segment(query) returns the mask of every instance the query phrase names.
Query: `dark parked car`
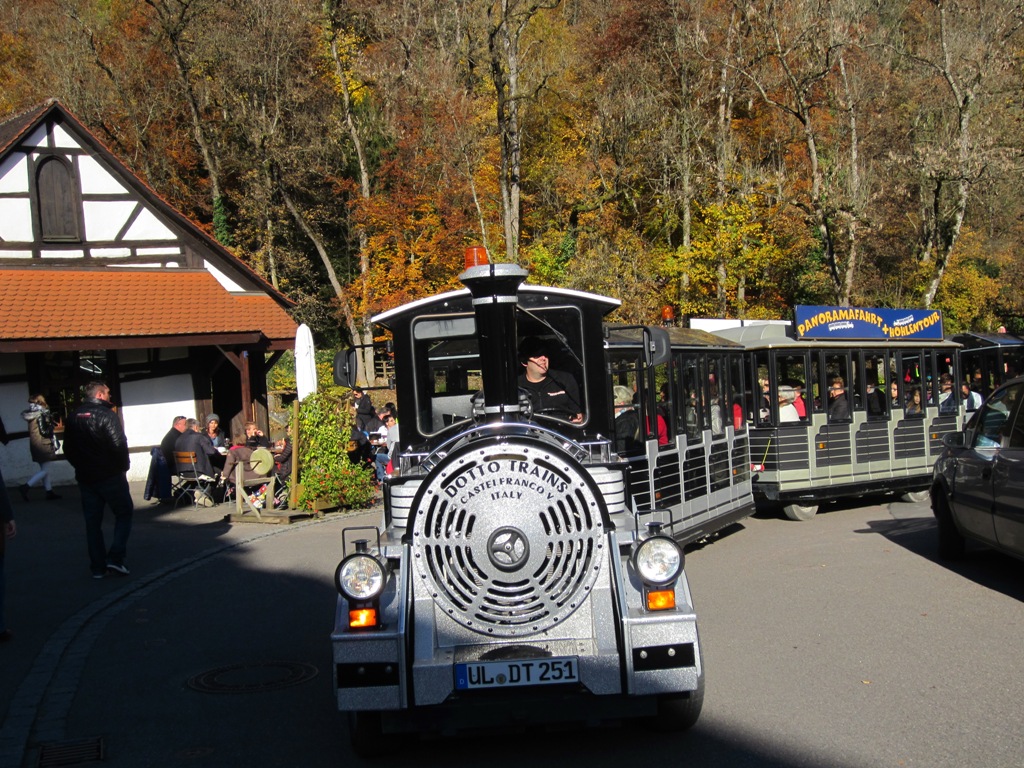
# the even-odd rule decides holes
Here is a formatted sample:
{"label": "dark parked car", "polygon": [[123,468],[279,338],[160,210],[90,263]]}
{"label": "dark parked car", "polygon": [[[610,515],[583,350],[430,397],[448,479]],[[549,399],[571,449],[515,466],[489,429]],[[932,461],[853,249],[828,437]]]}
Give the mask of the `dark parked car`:
{"label": "dark parked car", "polygon": [[944,451],[935,464],[931,497],[938,528],[939,553],[942,558],[955,558],[963,555],[966,539],[972,539],[1016,557],[1024,559],[1024,377],[1007,382],[995,390],[962,432],[949,434],[944,439]]}

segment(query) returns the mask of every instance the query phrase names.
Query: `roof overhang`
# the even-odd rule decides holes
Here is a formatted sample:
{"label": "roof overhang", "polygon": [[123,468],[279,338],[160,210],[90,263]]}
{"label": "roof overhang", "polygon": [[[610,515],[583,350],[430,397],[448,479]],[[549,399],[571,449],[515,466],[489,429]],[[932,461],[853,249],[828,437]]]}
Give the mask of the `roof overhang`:
{"label": "roof overhang", "polygon": [[273,298],[264,294],[231,294],[206,270],[120,270],[0,269],[0,281],[4,287],[0,307],[0,352],[29,352],[92,349],[129,349],[219,345],[257,347],[272,351],[293,348],[297,325]]}

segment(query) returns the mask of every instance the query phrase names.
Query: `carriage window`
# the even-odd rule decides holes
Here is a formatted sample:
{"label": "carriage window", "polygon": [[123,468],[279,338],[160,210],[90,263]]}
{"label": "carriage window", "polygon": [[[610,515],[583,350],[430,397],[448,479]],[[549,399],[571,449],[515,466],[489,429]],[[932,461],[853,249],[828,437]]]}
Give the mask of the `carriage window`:
{"label": "carriage window", "polygon": [[[653,432],[652,437],[656,437],[659,447],[669,446],[672,442],[673,432],[673,423],[672,414],[674,410],[669,363],[656,366],[653,370],[653,387],[652,392],[654,403],[653,409],[654,419],[648,422],[649,432]],[[644,404],[650,403],[653,398],[647,397]]]}
{"label": "carriage window", "polygon": [[722,360],[717,357],[710,357],[708,363],[707,412],[711,429],[713,436],[720,436],[724,434],[725,423],[724,418],[725,409],[723,380],[724,366]]}
{"label": "carriage window", "polygon": [[901,386],[903,393],[903,405],[905,414],[909,416],[924,416],[924,409],[929,394],[927,389],[924,385],[923,367],[920,353],[901,353],[900,358],[899,373]]}
{"label": "carriage window", "polygon": [[613,352],[610,356],[611,385],[614,413],[613,433],[614,437],[614,448],[619,454],[630,455],[643,452],[643,437],[640,418],[638,398],[639,370],[640,362],[635,353],[630,352],[625,355]]}
{"label": "carriage window", "polygon": [[749,393],[755,399],[754,417],[757,424],[771,424],[770,375],[769,356],[767,351],[757,352],[754,358],[756,373],[756,387]]}
{"label": "carriage window", "polygon": [[805,421],[807,417],[807,411],[805,390],[807,379],[807,361],[805,355],[795,355],[777,354],[776,359],[776,379],[780,422],[788,422]]}
{"label": "carriage window", "polygon": [[703,399],[700,371],[697,360],[690,358],[685,361],[682,371],[683,384],[682,388],[684,429],[688,438],[691,442],[700,438],[704,421],[701,406]]}
{"label": "carriage window", "polygon": [[938,405],[940,414],[948,415],[958,413],[961,401],[957,379],[957,372],[953,354],[949,352],[939,350],[934,353],[934,361],[935,379],[937,383],[937,390],[935,396],[935,401]]}
{"label": "carriage window", "polygon": [[809,391],[805,391],[805,396],[810,397],[809,404],[812,406],[815,413],[824,413],[828,404],[827,388],[828,384],[823,379],[820,356],[814,353],[811,358],[811,365],[810,374],[808,380],[809,385],[812,389]]}
{"label": "carriage window", "polygon": [[746,418],[744,412],[742,396],[744,381],[743,355],[739,354],[732,354],[728,357],[730,370],[729,381],[729,398],[732,423],[735,433],[742,433],[746,427]]}
{"label": "carriage window", "polygon": [[864,408],[868,419],[884,419],[888,411],[887,375],[888,368],[887,357],[884,352],[878,353],[865,352],[863,356],[863,368],[865,380]]}
{"label": "carriage window", "polygon": [[850,371],[849,358],[845,355],[825,354],[825,369],[826,379],[823,385],[826,391],[827,399],[826,407],[829,422],[851,421],[852,413],[850,394]]}

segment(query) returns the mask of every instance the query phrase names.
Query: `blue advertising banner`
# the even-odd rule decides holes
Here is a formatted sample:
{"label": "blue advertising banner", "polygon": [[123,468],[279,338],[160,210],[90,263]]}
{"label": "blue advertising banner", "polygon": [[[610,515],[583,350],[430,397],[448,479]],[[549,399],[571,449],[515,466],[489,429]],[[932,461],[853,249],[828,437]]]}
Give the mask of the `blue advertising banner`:
{"label": "blue advertising banner", "polygon": [[831,306],[796,306],[795,311],[797,338],[814,338],[827,339],[840,338],[863,339],[888,339],[943,340],[942,312],[935,310],[874,309]]}

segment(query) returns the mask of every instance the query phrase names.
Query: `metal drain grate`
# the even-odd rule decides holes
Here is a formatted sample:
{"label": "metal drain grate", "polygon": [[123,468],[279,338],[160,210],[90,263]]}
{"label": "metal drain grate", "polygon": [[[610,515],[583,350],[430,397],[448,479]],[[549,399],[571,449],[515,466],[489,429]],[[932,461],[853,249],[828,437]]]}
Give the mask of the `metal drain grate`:
{"label": "metal drain grate", "polygon": [[103,760],[105,756],[104,745],[101,737],[80,740],[63,742],[46,743],[40,745],[38,768],[46,768],[53,766],[63,766]]}
{"label": "metal drain grate", "polygon": [[317,668],[309,664],[283,661],[270,661],[267,662],[231,665],[201,673],[189,679],[187,685],[194,690],[209,693],[248,693],[282,689],[303,683],[314,678],[318,673]]}

